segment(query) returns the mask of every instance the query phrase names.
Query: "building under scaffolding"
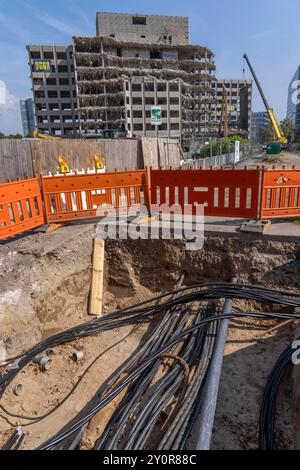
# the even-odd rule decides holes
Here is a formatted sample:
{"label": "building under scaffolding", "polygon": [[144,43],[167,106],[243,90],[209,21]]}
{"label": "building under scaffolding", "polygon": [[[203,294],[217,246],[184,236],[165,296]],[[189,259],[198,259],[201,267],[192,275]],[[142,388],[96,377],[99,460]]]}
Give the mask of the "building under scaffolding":
{"label": "building under scaffolding", "polygon": [[[211,84],[214,79],[215,66],[212,53],[208,48],[196,45],[184,44],[172,44],[172,36],[167,36],[168,42],[160,41],[153,43],[144,42],[121,41],[107,35],[94,37],[73,37],[73,44],[79,120],[82,133],[101,133],[105,130],[123,131],[130,135],[169,137],[187,137],[191,135],[201,136],[216,134],[218,127],[214,115],[215,96]],[[153,123],[152,114],[153,107],[158,109],[160,113],[159,123]],[[184,37],[188,38],[188,30]],[[168,19],[173,17],[160,17]]]}
{"label": "building under scaffolding", "polygon": [[[38,129],[57,135],[79,135],[116,136],[120,135],[137,136],[147,136],[189,139],[204,139],[218,135],[220,120],[219,104],[220,100],[218,86],[214,76],[215,70],[214,55],[208,48],[197,45],[189,44],[189,21],[187,17],[121,14],[115,13],[97,13],[97,37],[74,37],[72,46],[27,45]],[[249,113],[251,113],[251,96],[249,102]],[[236,92],[232,89],[232,97]]]}

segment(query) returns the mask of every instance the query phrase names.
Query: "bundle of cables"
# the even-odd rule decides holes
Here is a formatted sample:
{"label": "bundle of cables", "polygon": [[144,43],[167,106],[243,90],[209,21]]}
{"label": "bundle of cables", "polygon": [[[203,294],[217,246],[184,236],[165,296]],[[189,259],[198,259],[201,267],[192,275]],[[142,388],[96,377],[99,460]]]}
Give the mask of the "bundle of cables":
{"label": "bundle of cables", "polygon": [[[279,357],[270,374],[267,381],[264,392],[262,404],[260,412],[259,429],[259,446],[261,450],[273,450],[277,448],[275,431],[276,411],[276,405],[279,388],[282,382],[284,375],[289,367],[292,363],[292,357],[295,352],[295,348],[292,343],[285,349]],[[300,337],[295,340],[300,342]]]}
{"label": "bundle of cables", "polygon": [[[145,342],[104,384],[100,384],[97,392],[87,405],[55,435],[39,446],[40,450],[61,449],[73,449],[77,447],[88,424],[97,413],[114,400],[123,391],[123,396],[106,427],[96,442],[95,449],[183,449],[201,407],[201,398],[214,350],[215,339],[221,320],[237,317],[247,317],[277,319],[297,319],[295,314],[264,312],[235,312],[231,314],[223,314],[220,309],[220,299],[243,299],[281,306],[300,307],[300,295],[261,287],[226,283],[215,283],[178,289],[141,303],[111,313],[65,331],[45,340],[18,357],[12,358],[6,363],[8,367],[0,379],[0,400],[13,379],[38,355],[50,348],[127,325],[151,323],[151,330]],[[42,417],[35,417],[35,421],[47,418],[51,412]],[[33,417],[23,417],[29,420]]]}

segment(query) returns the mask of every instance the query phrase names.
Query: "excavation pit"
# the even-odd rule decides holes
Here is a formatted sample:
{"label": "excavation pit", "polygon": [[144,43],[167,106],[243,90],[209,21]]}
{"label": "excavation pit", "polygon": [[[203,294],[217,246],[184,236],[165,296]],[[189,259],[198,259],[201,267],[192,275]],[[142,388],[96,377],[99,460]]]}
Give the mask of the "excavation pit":
{"label": "excavation pit", "polygon": [[[278,238],[255,237],[251,235],[210,233],[206,238],[204,248],[199,251],[186,251],[184,242],[164,240],[111,240],[106,242],[106,259],[104,311],[108,312],[133,304],[174,288],[182,273],[185,273],[185,284],[229,281],[235,276],[242,283],[298,292],[300,277],[299,249],[296,242]],[[94,224],[67,226],[53,233],[38,233],[3,245],[0,252],[1,282],[0,289],[1,339],[9,358],[22,353],[40,341],[65,329],[89,320],[88,303],[91,281],[91,265],[94,233]],[[9,387],[0,403],[10,414],[2,409],[0,419],[0,444],[4,443],[15,425],[23,424],[26,434],[25,448],[35,448],[54,434],[80,411],[101,385],[139,346],[147,333],[148,325],[141,325],[133,331],[131,327],[107,332],[55,348],[51,370],[42,372],[35,364],[30,364]],[[258,444],[258,419],[264,385],[278,356],[297,334],[296,326],[290,325],[266,335],[265,331],[277,322],[238,319],[231,322],[226,349],[214,429],[212,449],[255,449]],[[292,410],[292,385],[290,375],[279,403],[278,436],[281,448],[299,448],[293,437],[295,431]],[[81,443],[81,449],[90,449],[117,404],[113,403],[93,420]],[[245,311],[269,308],[261,304],[240,301],[234,303],[234,307]],[[67,396],[76,384],[76,389],[58,409],[42,421],[32,424],[33,420],[47,414]],[[23,384],[24,393],[17,398],[13,393],[14,385]],[[77,351],[83,351],[85,357],[76,364],[71,357]],[[195,438],[194,432],[188,442],[189,449],[194,447]],[[30,416],[32,420],[21,418]]]}

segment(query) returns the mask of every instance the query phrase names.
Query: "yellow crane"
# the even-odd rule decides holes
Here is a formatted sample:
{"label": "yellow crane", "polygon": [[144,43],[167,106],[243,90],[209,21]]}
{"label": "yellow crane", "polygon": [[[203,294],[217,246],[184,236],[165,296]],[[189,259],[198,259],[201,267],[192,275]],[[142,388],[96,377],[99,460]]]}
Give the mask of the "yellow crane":
{"label": "yellow crane", "polygon": [[58,140],[59,138],[48,134],[37,129],[35,129],[32,134],[33,138],[41,139],[52,140]]}
{"label": "yellow crane", "polygon": [[260,94],[269,117],[271,123],[275,134],[277,139],[282,145],[286,145],[288,141],[286,137],[278,120],[277,119],[273,108],[270,107],[268,102],[265,96],[261,86],[256,75],[252,66],[246,53],[242,56],[246,61]]}

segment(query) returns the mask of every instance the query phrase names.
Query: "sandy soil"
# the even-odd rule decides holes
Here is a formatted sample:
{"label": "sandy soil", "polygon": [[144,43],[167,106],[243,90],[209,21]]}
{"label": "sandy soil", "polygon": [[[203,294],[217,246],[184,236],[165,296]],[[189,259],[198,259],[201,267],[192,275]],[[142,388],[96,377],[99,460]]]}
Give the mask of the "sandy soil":
{"label": "sandy soil", "polygon": [[[36,234],[1,247],[0,258],[2,277],[0,287],[0,340],[4,340],[9,356],[27,349],[38,341],[70,326],[88,320],[87,307],[91,273],[91,257],[94,226],[67,227],[53,234]],[[197,252],[185,252],[182,242],[160,242],[142,241],[109,241],[106,248],[106,287],[105,310],[109,311],[149,297],[155,293],[172,288],[182,272],[186,272],[186,282],[225,280],[237,275],[241,281],[295,290],[299,287],[299,249],[297,244],[244,238],[239,236],[224,237],[218,234],[207,238],[204,250]],[[46,419],[26,427],[26,448],[34,448],[57,431],[83,407],[102,384],[126,358],[133,354],[146,331],[146,326],[136,330],[129,336],[130,328],[125,328],[57,348],[51,369],[43,374],[32,364],[27,367],[7,391],[0,404],[14,414],[35,417],[46,414],[64,399],[81,378],[79,385],[65,403]],[[263,336],[268,324],[238,320],[231,324],[227,345],[212,447],[220,449],[251,449],[257,447],[258,415],[265,381],[278,355],[295,334],[288,329],[277,332],[272,336]],[[283,397],[283,406],[279,424],[282,447],[290,447],[291,419],[291,396],[288,391]],[[90,449],[113,410],[114,404],[93,421],[83,440],[82,449]],[[0,444],[5,441],[15,425],[29,421],[0,412]],[[70,357],[76,349],[84,350],[84,360],[77,364]],[[17,398],[12,391],[16,382],[24,384],[24,394]],[[238,304],[239,308],[256,308],[259,306]],[[84,373],[98,355],[99,358],[88,372]],[[194,436],[188,445],[193,448]]]}

